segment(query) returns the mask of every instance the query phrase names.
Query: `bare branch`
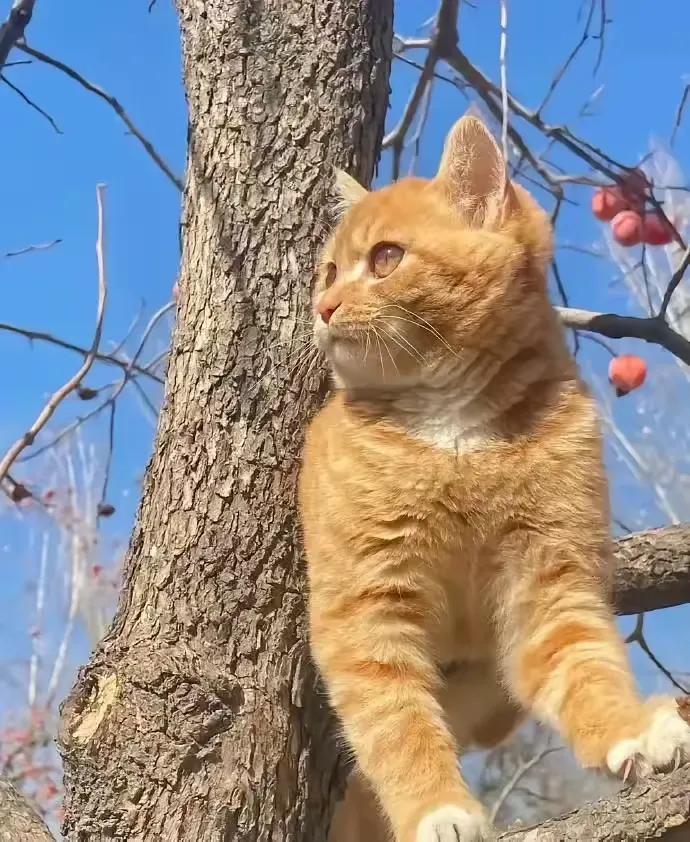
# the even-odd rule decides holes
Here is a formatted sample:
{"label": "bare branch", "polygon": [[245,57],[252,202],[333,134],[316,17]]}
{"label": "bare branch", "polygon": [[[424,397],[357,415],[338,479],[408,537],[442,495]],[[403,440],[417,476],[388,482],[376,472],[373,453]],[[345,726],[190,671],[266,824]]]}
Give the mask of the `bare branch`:
{"label": "bare branch", "polygon": [[12,251],[5,253],[4,257],[9,258],[23,255],[31,252],[47,250],[63,242],[61,238],[57,238],[49,242],[30,245],[16,251]]}
{"label": "bare branch", "polygon": [[556,308],[563,324],[567,327],[594,332],[606,337],[615,339],[628,338],[642,339],[650,343],[659,345],[665,348],[685,363],[690,365],[690,342],[670,327],[663,318],[655,317],[648,318],[618,315],[610,313],[602,313],[570,308]]}
{"label": "bare branch", "polygon": [[98,86],[90,82],[68,65],[25,44],[18,44],[18,48],[40,61],[59,69],[86,89],[108,103],[125,124],[130,132],[142,145],[151,158],[175,186],[182,192],[184,186],[182,180],[176,176],[152,144],[132,121],[128,114],[117,99]]}
{"label": "bare branch", "polygon": [[500,0],[500,53],[499,57],[501,85],[501,108],[502,112],[501,131],[501,142],[502,150],[506,166],[509,159],[508,154],[508,126],[509,120],[508,97],[507,74],[507,37],[508,15],[507,0]]}
{"label": "bare branch", "polygon": [[643,839],[662,839],[666,842],[680,842],[687,839],[690,826],[690,800],[687,795],[690,790],[690,766],[686,765],[672,772],[647,778],[636,785],[609,798],[585,805],[563,816],[549,820],[539,825],[505,832],[499,835],[500,842],[563,842],[567,840],[582,840],[588,842],[636,842]]}
{"label": "bare branch", "polygon": [[31,19],[35,4],[35,0],[14,0],[8,18],[0,27],[0,69],[6,65],[7,58],[11,50],[24,35],[25,29]]}
{"label": "bare branch", "polygon": [[[80,354],[85,357],[89,353],[89,349],[62,339],[46,332],[32,330],[5,323],[0,323],[0,330],[22,336],[31,341],[43,341],[73,352]],[[95,357],[98,362],[114,365],[126,371],[131,362],[114,355],[98,352]],[[145,367],[137,365],[132,367],[136,373],[147,376],[162,384],[164,380],[151,371],[149,366]]]}
{"label": "bare branch", "polygon": [[617,565],[613,585],[613,597],[617,612],[622,615],[635,614],[690,603],[690,525],[678,525],[643,531],[616,540],[616,555]]}
{"label": "bare branch", "polygon": [[559,69],[557,70],[541,103],[537,109],[537,114],[541,115],[556,89],[564,77],[568,69],[590,37],[589,31],[594,13],[595,5],[594,0],[592,0],[583,32],[578,42]]}
{"label": "bare branch", "polygon": [[98,220],[98,235],[96,248],[98,264],[98,298],[96,326],[91,347],[77,372],[51,396],[28,431],[12,445],[0,462],[0,482],[4,479],[19,454],[33,443],[37,435],[50,419],[61,402],[78,387],[96,359],[102,333],[107,297],[107,275],[105,261],[105,230],[104,201],[105,185],[97,185]]}
{"label": "bare branch", "polygon": [[514,773],[505,785],[492,805],[489,814],[489,819],[493,824],[501,808],[511,793],[515,791],[516,787],[525,775],[548,755],[560,750],[562,747],[546,747],[538,752],[528,760],[520,763]]}
{"label": "bare branch", "polygon": [[665,667],[652,651],[644,635],[644,623],[645,613],[639,613],[637,619],[636,626],[632,633],[626,639],[626,643],[637,643],[652,662],[671,683],[675,687],[685,694],[690,693],[689,689],[680,684],[670,671]]}
{"label": "bare branch", "polygon": [[659,319],[665,319],[669,304],[672,296],[675,290],[682,279],[690,263],[690,247],[687,248],[679,265],[671,278],[663,298],[659,314]]}
{"label": "bare branch", "polygon": [[393,156],[392,176],[394,181],[398,178],[400,169],[400,160],[407,135],[420,107],[424,103],[427,90],[435,73],[435,68],[441,56],[450,49],[457,41],[456,23],[458,11],[458,0],[442,0],[430,38],[423,41],[406,39],[396,36],[396,43],[400,45],[400,50],[423,47],[427,46],[427,54],[421,72],[399,122],[394,129],[385,136],[382,143],[382,149],[392,148]]}
{"label": "bare branch", "polygon": [[51,115],[49,114],[35,102],[17,86],[4,75],[0,73],[0,79],[11,89],[28,105],[46,119],[58,135],[63,133]]}
{"label": "bare branch", "polygon": [[670,144],[673,148],[677,133],[680,128],[683,119],[684,111],[690,92],[690,84],[686,84],[684,88],[682,96],[677,109],[674,126],[670,140]]}

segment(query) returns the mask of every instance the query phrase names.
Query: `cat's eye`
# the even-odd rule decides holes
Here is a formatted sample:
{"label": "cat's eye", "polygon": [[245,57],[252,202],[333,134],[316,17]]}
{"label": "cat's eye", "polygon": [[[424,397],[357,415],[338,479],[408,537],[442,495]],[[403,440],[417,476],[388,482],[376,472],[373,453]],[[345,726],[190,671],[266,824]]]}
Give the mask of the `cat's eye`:
{"label": "cat's eye", "polygon": [[391,274],[399,265],[405,253],[403,248],[393,243],[384,243],[378,244],[372,249],[370,259],[372,273],[378,278],[384,278]]}
{"label": "cat's eye", "polygon": [[327,264],[325,277],[324,282],[326,288],[330,287],[334,282],[336,278],[337,272],[337,268],[335,263],[331,262]]}

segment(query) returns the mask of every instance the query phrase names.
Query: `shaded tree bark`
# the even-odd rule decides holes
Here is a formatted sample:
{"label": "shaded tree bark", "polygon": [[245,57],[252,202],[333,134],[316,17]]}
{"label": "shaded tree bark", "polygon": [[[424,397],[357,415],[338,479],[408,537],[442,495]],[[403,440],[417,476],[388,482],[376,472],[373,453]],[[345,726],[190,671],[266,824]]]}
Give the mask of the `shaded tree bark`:
{"label": "shaded tree bark", "polygon": [[392,32],[392,0],[178,0],[183,36],[190,130],[180,307],[168,375],[167,396],[138,519],[125,567],[124,586],[114,623],[63,706],[60,738],[66,773],[65,835],[72,840],[324,840],[342,769],[330,740],[329,720],[305,643],[304,584],[294,506],[295,479],[305,419],[324,395],[320,375],[294,377],[275,342],[303,333],[316,250],[327,228],[333,165],[344,167],[366,183],[372,177],[386,111]]}
{"label": "shaded tree bark", "polygon": [[0,778],[0,842],[55,842],[43,821],[26,800],[12,785],[9,781]]}
{"label": "shaded tree bark", "polygon": [[649,839],[661,839],[667,842],[687,842],[690,838],[690,765],[670,773],[653,777],[613,797],[588,804],[568,814],[545,822],[537,826],[505,832],[498,837],[503,842],[596,842],[638,842]]}
{"label": "shaded tree bark", "polygon": [[618,613],[629,614],[676,606],[690,602],[690,526],[685,524],[643,531],[620,539],[616,546],[617,569],[614,580],[614,600]]}

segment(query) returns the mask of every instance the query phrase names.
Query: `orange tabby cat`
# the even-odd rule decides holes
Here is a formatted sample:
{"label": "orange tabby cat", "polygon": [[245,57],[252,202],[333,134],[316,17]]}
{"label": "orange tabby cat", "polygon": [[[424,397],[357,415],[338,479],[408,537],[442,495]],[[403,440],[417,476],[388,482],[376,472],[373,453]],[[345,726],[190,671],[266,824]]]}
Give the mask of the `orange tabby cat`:
{"label": "orange tabby cat", "polygon": [[545,215],[522,188],[507,182],[501,152],[480,121],[465,117],[452,129],[435,179],[406,179],[371,194],[343,173],[338,179],[346,212],[325,248],[315,298],[315,339],[331,364],[337,390],[309,428],[301,480],[301,508],[309,569],[312,649],[360,770],[345,801],[354,809],[336,819],[333,834],[367,842],[392,834],[401,842],[464,842],[492,837],[483,810],[463,780],[456,757],[470,745],[493,745],[507,735],[527,710],[558,729],[584,764],[623,774],[666,768],[690,756],[690,730],[670,698],[644,703],[638,695],[605,593],[612,557],[600,435],[594,403],[580,380],[547,295],[545,276],[551,253],[551,230]]}

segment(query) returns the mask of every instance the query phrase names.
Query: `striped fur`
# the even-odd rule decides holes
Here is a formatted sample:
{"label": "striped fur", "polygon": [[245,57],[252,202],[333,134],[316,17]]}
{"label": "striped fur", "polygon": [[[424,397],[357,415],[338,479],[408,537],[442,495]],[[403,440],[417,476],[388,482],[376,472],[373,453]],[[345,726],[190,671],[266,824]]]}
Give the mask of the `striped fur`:
{"label": "striped fur", "polygon": [[[447,153],[440,174],[432,181],[409,179],[380,191],[356,196],[323,252],[323,267],[336,263],[336,281],[327,289],[318,283],[314,301],[336,309],[328,326],[316,318],[315,340],[326,353],[339,388],[309,427],[300,482],[300,503],[309,571],[311,646],[357,762],[358,774],[333,824],[332,842],[394,838],[400,842],[491,838],[482,810],[462,779],[456,756],[471,745],[491,746],[504,738],[528,711],[558,728],[585,765],[624,773],[633,755],[647,755],[649,769],[687,752],[689,731],[665,701],[646,705],[638,696],[607,599],[612,552],[600,433],[593,402],[580,380],[547,297],[544,278],[550,252],[550,230],[545,217],[524,190],[500,183],[498,150],[479,123],[457,130],[450,151],[467,142],[455,172]],[[406,255],[388,278],[351,274],[381,241],[402,245]],[[481,188],[482,172],[491,180],[478,203],[467,197],[456,207],[458,191]]]}

